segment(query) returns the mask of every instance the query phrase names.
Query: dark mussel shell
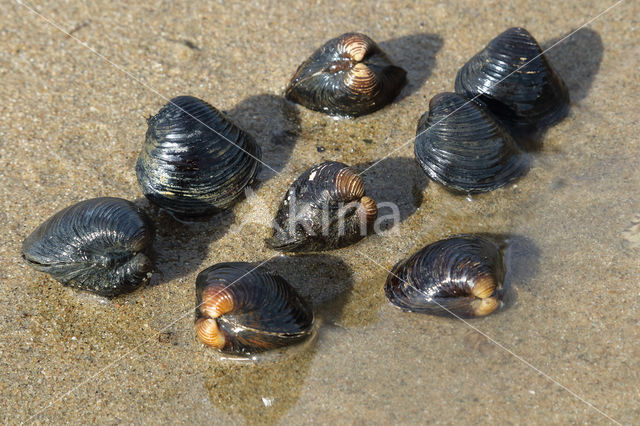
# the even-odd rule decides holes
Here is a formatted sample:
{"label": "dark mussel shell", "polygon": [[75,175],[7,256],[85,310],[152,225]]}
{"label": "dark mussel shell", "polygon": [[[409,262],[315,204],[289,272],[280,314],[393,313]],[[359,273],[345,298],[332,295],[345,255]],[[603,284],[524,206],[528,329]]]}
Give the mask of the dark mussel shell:
{"label": "dark mussel shell", "polygon": [[343,247],[356,242],[366,236],[377,216],[377,206],[374,200],[364,195],[365,191],[363,179],[342,163],[330,161],[312,167],[303,173],[289,188],[275,216],[273,234],[265,243],[273,249],[288,252],[303,252],[327,250]]}
{"label": "dark mussel shell", "polygon": [[402,310],[437,315],[452,315],[460,317],[471,317],[488,315],[500,306],[505,269],[502,251],[495,243],[483,237],[472,235],[459,235],[430,244],[408,258],[396,264],[387,278],[385,292],[388,299]]}
{"label": "dark mussel shell", "polygon": [[399,93],[406,82],[406,71],[392,63],[372,39],[365,35],[357,33],[348,33],[327,42],[300,65],[286,90],[285,97],[312,110],[334,115],[352,117],[364,115],[380,109],[392,101]]}
{"label": "dark mussel shell", "polygon": [[456,192],[475,193],[492,191],[520,177],[529,170],[529,156],[519,148],[510,133],[484,108],[455,93],[441,93],[431,99],[428,112],[421,117],[418,124],[414,151],[417,162],[429,177]]}
{"label": "dark mussel shell", "polygon": [[44,222],[25,239],[22,250],[22,255],[29,265],[35,269],[49,274],[64,285],[88,291],[109,297],[132,291],[147,281],[151,277],[152,262],[145,252],[149,249],[153,236],[153,229],[147,216],[131,202],[120,198],[102,197],[83,201],[61,210]]}
{"label": "dark mussel shell", "polygon": [[567,115],[569,104],[569,96],[567,87],[559,76],[551,67],[537,42],[525,28],[511,28],[496,37],[481,51],[474,56],[458,71],[455,82],[455,91],[470,98],[476,97],[510,128],[517,131],[527,131],[546,127],[559,121]]}
{"label": "dark mussel shell", "polygon": [[202,100],[189,96],[181,96],[173,99],[148,121],[149,125],[144,145],[136,165],[136,171],[138,182],[145,196],[153,203],[180,216],[192,217],[212,214],[230,207],[243,192],[245,187],[253,181],[259,170],[261,150],[252,137],[229,121],[215,108]]}
{"label": "dark mussel shell", "polygon": [[247,354],[259,352],[300,342],[311,335],[314,318],[311,308],[282,277],[262,270],[248,263],[238,262],[218,263],[200,272],[196,280],[196,333],[201,341],[226,353]]}

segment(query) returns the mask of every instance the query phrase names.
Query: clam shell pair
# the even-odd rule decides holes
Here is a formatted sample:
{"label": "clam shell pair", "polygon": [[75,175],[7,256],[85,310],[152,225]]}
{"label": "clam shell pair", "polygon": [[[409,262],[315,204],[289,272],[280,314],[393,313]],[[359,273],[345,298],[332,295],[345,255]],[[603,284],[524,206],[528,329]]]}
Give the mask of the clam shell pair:
{"label": "clam shell pair", "polygon": [[92,292],[100,295],[109,297],[132,291],[148,281],[151,275],[152,263],[148,255],[153,235],[153,229],[147,216],[138,208],[129,201],[117,198],[103,197],[83,201],[59,211],[36,228],[23,242],[22,255],[28,264],[35,269],[49,274],[64,285]]}
{"label": "clam shell pair", "polygon": [[523,28],[511,28],[494,39],[459,70],[455,84],[456,93],[444,93],[434,96],[430,102],[429,109],[419,120],[415,143],[415,159],[429,177],[456,192],[473,193],[493,191],[523,176],[529,170],[529,160],[526,153],[519,147],[513,136],[542,129],[558,121],[566,115],[569,103],[568,91],[561,79],[550,66],[536,40]]}
{"label": "clam shell pair", "polygon": [[285,93],[286,98],[310,109],[332,115],[355,117],[374,112],[391,102],[398,94],[406,82],[406,71],[394,64],[371,38],[361,33],[348,33],[327,42],[300,65],[288,86]]}
{"label": "clam shell pair", "polygon": [[465,318],[488,315],[501,305],[502,289],[506,270],[501,249],[492,240],[476,235],[459,235],[427,245],[408,258],[397,263],[393,268],[387,279],[385,286],[385,294],[390,301],[402,310],[436,315],[453,316]]}
{"label": "clam shell pair", "polygon": [[232,123],[210,104],[197,98],[189,96],[181,96],[171,100],[154,116],[149,119],[145,142],[139,156],[136,166],[136,173],[139,185],[146,197],[155,204],[179,216],[194,217],[213,214],[228,208],[243,194],[244,188],[252,183],[259,170],[261,150],[252,137]]}
{"label": "clam shell pair", "polygon": [[364,181],[345,164],[339,162],[329,161],[312,167],[300,175],[291,185],[279,207],[274,220],[272,236],[266,240],[267,246],[280,251],[289,252],[305,252],[326,250],[340,248],[355,243],[366,236],[377,216],[377,206],[375,201],[365,195]]}
{"label": "clam shell pair", "polygon": [[240,262],[218,263],[202,271],[196,279],[196,316],[195,327],[198,338],[207,345],[228,353],[241,354],[250,354],[302,342],[311,335],[314,318],[311,308],[297,293],[284,278],[247,263]]}

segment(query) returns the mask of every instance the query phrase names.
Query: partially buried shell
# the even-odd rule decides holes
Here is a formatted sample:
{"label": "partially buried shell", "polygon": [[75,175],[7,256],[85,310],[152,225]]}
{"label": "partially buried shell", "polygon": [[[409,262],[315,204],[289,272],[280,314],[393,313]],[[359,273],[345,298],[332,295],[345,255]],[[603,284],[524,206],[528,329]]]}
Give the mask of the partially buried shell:
{"label": "partially buried shell", "polygon": [[282,277],[262,270],[250,264],[241,262],[218,263],[202,271],[196,279],[196,334],[203,343],[229,353],[244,354],[259,352],[300,342],[311,335],[314,318],[310,307]]}
{"label": "partially buried shell", "polygon": [[288,252],[301,252],[318,251],[339,248],[356,242],[366,236],[377,216],[377,206],[374,200],[366,196],[363,179],[342,163],[330,161],[312,167],[303,173],[289,188],[275,216],[272,237],[266,240],[268,246],[277,250]]}
{"label": "partially buried shell", "polygon": [[259,170],[261,151],[252,137],[229,121],[215,108],[202,100],[189,96],[181,96],[173,99],[148,121],[149,125],[145,142],[136,165],[136,171],[138,182],[145,196],[154,203],[180,216],[198,216],[211,214],[230,207],[254,179]]}
{"label": "partially buried shell", "polygon": [[402,310],[438,315],[452,315],[462,317],[471,317],[488,315],[500,306],[505,269],[502,252],[496,244],[483,237],[471,235],[460,235],[428,245],[407,259],[400,262],[394,266],[386,281],[385,292],[388,299]]}
{"label": "partially buried shell", "polygon": [[286,98],[311,109],[333,115],[354,117],[370,113],[381,108],[392,101],[398,94],[406,82],[406,71],[393,64],[372,39],[360,33],[348,33],[329,41],[319,49],[300,65],[286,90]]}
{"label": "partially buried shell", "polygon": [[132,291],[147,281],[151,275],[152,263],[145,252],[149,249],[153,234],[152,227],[146,215],[132,203],[124,199],[105,197],[86,200],[61,210],[39,226],[23,243],[22,255],[29,265],[38,270],[49,274],[64,285],[93,292],[103,296],[112,296]]}
{"label": "partially buried shell", "polygon": [[474,56],[458,71],[455,82],[455,91],[470,98],[477,96],[480,101],[487,105],[490,110],[512,129],[519,131],[525,131],[548,126],[560,120],[566,115],[569,105],[569,95],[565,84],[548,62],[536,40],[523,28],[511,28],[496,37],[481,51]]}
{"label": "partially buried shell", "polygon": [[414,151],[417,162],[429,177],[456,192],[474,193],[491,191],[505,185],[526,173],[529,167],[529,156],[519,148],[510,133],[485,109],[463,97],[453,93],[441,93],[432,98],[429,105],[429,111],[422,116],[418,124]]}

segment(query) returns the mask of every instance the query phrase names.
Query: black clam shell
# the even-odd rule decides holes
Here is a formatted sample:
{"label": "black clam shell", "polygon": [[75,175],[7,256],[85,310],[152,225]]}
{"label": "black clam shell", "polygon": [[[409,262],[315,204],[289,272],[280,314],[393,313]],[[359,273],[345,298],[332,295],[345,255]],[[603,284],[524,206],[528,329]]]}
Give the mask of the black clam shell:
{"label": "black clam shell", "polygon": [[290,187],[279,207],[274,220],[272,236],[266,240],[267,246],[277,250],[288,252],[306,252],[326,250],[344,247],[358,241],[367,235],[371,224],[377,216],[377,206],[371,198],[364,196],[364,184],[361,178],[349,169],[347,165],[339,162],[329,161],[314,166],[302,173]]}
{"label": "black clam shell", "polygon": [[493,241],[477,235],[458,235],[429,245],[394,266],[386,281],[385,292],[388,299],[395,305],[405,311],[419,312],[434,315],[468,317],[487,315],[499,307],[502,296],[502,287],[506,271],[502,251]]}
{"label": "black clam shell", "polygon": [[355,117],[374,112],[391,102],[399,93],[406,82],[406,71],[392,63],[372,39],[360,33],[348,33],[327,42],[300,65],[286,90],[285,97],[312,110],[332,115]]}
{"label": "black clam shell", "polygon": [[243,194],[244,188],[253,181],[259,170],[261,150],[252,137],[229,121],[215,108],[202,100],[189,96],[181,96],[173,99],[148,121],[149,125],[145,141],[136,165],[137,180],[144,194],[152,203],[181,216],[198,216],[212,214],[228,208]]}
{"label": "black clam shell", "polygon": [[478,96],[478,100],[485,104],[502,121],[514,131],[524,132],[546,127],[559,121],[567,115],[569,104],[569,96],[567,87],[550,65],[537,42],[525,28],[511,28],[496,37],[481,51],[474,56],[458,71],[455,82],[455,91],[470,98]]}
{"label": "black clam shell", "polygon": [[[239,354],[250,354],[301,342],[311,335],[314,318],[311,307],[284,278],[243,262],[218,263],[200,272],[196,280],[196,331],[201,340],[206,344],[217,348],[224,352]],[[215,335],[210,334],[215,329]]]}
{"label": "black clam shell", "polygon": [[147,281],[151,275],[152,263],[146,253],[153,237],[153,229],[147,216],[131,202],[120,198],[102,197],[83,201],[62,210],[44,222],[25,239],[22,250],[22,255],[29,265],[35,269],[49,274],[64,285],[96,293],[103,296],[114,296],[134,290]]}
{"label": "black clam shell", "polygon": [[442,93],[433,97],[429,106],[429,111],[422,116],[418,124],[414,150],[417,162],[429,177],[456,192],[471,193],[488,192],[503,186],[520,177],[529,170],[529,156],[519,148],[511,135],[485,108],[459,95],[452,93]]}

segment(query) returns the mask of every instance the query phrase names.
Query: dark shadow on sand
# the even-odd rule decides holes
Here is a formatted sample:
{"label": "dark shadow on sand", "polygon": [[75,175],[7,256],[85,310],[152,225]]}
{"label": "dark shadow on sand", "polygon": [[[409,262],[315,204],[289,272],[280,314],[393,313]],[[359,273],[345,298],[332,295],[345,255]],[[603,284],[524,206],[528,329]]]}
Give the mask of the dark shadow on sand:
{"label": "dark shadow on sand", "polygon": [[153,286],[169,282],[202,268],[202,263],[209,253],[209,248],[211,244],[225,235],[234,220],[234,215],[231,209],[217,214],[187,221],[179,220],[164,210],[157,207],[144,198],[135,199],[134,203],[144,210],[152,221],[155,229],[155,237],[152,244],[152,257],[154,261],[153,275],[148,285]]}
{"label": "dark shadow on sand", "polygon": [[[586,97],[598,71],[603,57],[604,49],[600,35],[594,30],[587,28],[582,28],[565,40],[561,40],[571,32],[543,43],[542,48],[551,66],[555,70],[565,83],[568,89],[571,104],[579,102]],[[514,132],[514,136],[520,145],[528,152],[536,152],[542,148],[542,143],[548,127],[537,129],[533,129],[523,132]],[[567,113],[570,114],[571,105]]]}
{"label": "dark shadow on sand", "polygon": [[246,98],[233,108],[225,113],[231,120],[254,137],[261,149],[263,165],[258,176],[259,184],[263,183],[277,174],[285,167],[301,131],[299,113],[294,104],[287,101],[282,97],[270,94],[262,94]]}
{"label": "dark shadow on sand", "polygon": [[575,103],[580,101],[586,97],[598,72],[603,57],[604,47],[600,35],[595,31],[589,28],[582,28],[565,40],[550,48],[566,35],[549,40],[543,44],[543,49],[552,48],[545,54],[554,68],[565,82],[569,90],[571,101]]}
{"label": "dark shadow on sand", "polygon": [[400,222],[406,220],[422,203],[424,190],[428,184],[429,180],[413,158],[401,157],[386,158],[377,163],[373,162],[356,164],[353,168],[358,173],[365,172],[361,175],[365,183],[366,194],[375,200],[379,209],[378,216],[379,230],[385,231],[395,224],[392,215],[394,211],[393,205],[397,206]]}
{"label": "dark shadow on sand", "polygon": [[347,301],[350,292],[354,284],[352,269],[338,257],[324,254],[311,254],[298,256],[278,256],[272,259],[264,265],[265,269],[277,273],[288,281],[298,292],[302,296],[310,302],[316,315],[330,323],[336,322],[341,318],[344,306]]}
{"label": "dark shadow on sand", "polygon": [[526,291],[530,291],[533,285],[534,279],[538,275],[540,266],[540,251],[534,241],[527,237],[515,234],[486,234],[482,233],[481,235],[493,241],[502,249],[506,268],[506,273],[503,285],[503,306],[501,310],[508,309],[517,302],[517,293],[515,289]]}
{"label": "dark shadow on sand", "polygon": [[395,100],[395,102],[399,101],[409,96],[419,90],[431,74],[436,64],[436,55],[443,45],[443,41],[441,37],[435,34],[425,33],[418,33],[392,39],[379,43],[380,48],[387,54],[394,63],[407,71],[407,84]]}

